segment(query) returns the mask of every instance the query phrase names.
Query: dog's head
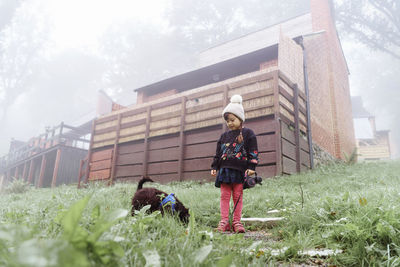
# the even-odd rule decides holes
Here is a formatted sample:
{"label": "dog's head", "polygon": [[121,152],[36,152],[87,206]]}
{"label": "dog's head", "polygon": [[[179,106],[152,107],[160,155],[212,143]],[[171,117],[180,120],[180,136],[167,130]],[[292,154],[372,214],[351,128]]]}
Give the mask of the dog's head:
{"label": "dog's head", "polygon": [[181,221],[185,224],[188,224],[190,216],[189,211],[190,210],[184,207],[183,208],[179,210],[179,217]]}

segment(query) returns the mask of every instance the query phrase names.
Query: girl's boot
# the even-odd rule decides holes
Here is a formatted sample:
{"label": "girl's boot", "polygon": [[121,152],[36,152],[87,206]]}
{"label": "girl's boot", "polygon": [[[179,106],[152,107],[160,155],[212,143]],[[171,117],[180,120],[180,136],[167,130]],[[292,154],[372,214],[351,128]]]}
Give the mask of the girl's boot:
{"label": "girl's boot", "polygon": [[216,230],[220,232],[229,232],[231,229],[231,227],[228,220],[221,220],[218,225],[218,226]]}
{"label": "girl's boot", "polygon": [[245,233],[245,229],[241,222],[239,221],[234,221],[232,225],[233,229],[235,233]]}

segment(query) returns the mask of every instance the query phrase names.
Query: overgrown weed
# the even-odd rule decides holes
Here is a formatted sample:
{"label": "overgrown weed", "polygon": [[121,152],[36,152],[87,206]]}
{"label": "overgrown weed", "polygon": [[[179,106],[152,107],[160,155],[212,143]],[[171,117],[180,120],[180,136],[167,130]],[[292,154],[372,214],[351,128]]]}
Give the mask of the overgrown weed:
{"label": "overgrown weed", "polygon": [[[400,249],[400,208],[399,161],[374,163],[340,164],[325,166],[303,174],[268,179],[264,179],[263,185],[244,191],[243,217],[267,217],[267,211],[274,209],[286,210],[279,215],[286,217],[284,221],[271,229],[262,229],[271,233],[273,241],[248,239],[240,235],[223,235],[213,231],[219,220],[219,191],[212,183],[196,182],[176,182],[168,184],[150,184],[164,191],[174,193],[190,209],[194,219],[186,226],[171,216],[162,217],[159,213],[147,214],[144,209],[133,217],[128,215],[108,222],[104,219],[107,214],[118,214],[118,210],[130,210],[130,201],[136,189],[136,184],[116,184],[112,187],[96,184],[78,190],[74,187],[64,186],[53,189],[32,189],[19,194],[0,194],[0,265],[11,266],[32,266],[32,262],[44,266],[78,266],[80,262],[95,266],[142,266],[146,265],[193,266],[229,266],[230,262],[236,265],[261,266],[295,262],[300,263],[307,262],[309,257],[299,255],[297,251],[307,249],[339,249],[344,251],[325,260],[326,264],[342,266],[382,265],[391,266],[399,265]],[[88,195],[92,195],[72,224],[81,233],[80,238],[65,237],[65,216],[73,207]],[[272,255],[270,250],[289,248],[279,255]],[[247,229],[258,230],[260,226],[246,226]],[[298,189],[301,182],[302,192]]]}
{"label": "overgrown weed", "polygon": [[26,192],[30,190],[31,189],[31,185],[27,182],[24,181],[20,179],[17,179],[13,177],[12,180],[12,182],[3,189],[3,192],[7,194],[21,194]]}

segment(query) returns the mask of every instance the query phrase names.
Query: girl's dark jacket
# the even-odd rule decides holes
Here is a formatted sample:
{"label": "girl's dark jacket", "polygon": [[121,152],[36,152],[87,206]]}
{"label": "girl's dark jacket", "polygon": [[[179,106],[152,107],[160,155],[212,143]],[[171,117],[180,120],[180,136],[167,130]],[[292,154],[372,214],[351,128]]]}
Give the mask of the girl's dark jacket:
{"label": "girl's dark jacket", "polygon": [[247,128],[243,128],[242,131],[243,138],[243,142],[239,144],[237,140],[240,130],[236,130],[228,131],[222,134],[217,144],[216,153],[213,161],[211,165],[212,169],[218,170],[222,168],[226,168],[235,169],[244,172],[248,169],[255,170],[256,166],[258,163],[258,152],[257,141],[256,136],[252,130]]}

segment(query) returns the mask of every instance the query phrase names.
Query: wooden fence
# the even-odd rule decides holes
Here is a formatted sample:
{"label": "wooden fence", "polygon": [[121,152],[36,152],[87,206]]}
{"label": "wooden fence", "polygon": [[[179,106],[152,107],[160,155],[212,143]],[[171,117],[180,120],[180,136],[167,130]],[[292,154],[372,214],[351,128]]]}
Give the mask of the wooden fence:
{"label": "wooden fence", "polygon": [[306,96],[280,70],[270,72],[258,71],[214,84],[190,90],[168,97],[121,110],[93,121],[90,147],[85,171],[80,170],[80,174],[86,173],[86,181],[105,180],[112,183],[116,180],[137,180],[143,175],[148,175],[162,182],[176,180],[199,179],[210,180],[210,165],[216,149],[216,143],[221,133],[226,130],[221,113],[232,95],[239,94],[243,96],[243,105],[246,112],[246,121],[244,126],[253,129],[257,135],[261,162],[257,169],[258,173],[266,177],[287,173],[293,173],[309,167],[309,150],[306,138],[307,124]]}

